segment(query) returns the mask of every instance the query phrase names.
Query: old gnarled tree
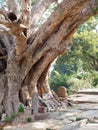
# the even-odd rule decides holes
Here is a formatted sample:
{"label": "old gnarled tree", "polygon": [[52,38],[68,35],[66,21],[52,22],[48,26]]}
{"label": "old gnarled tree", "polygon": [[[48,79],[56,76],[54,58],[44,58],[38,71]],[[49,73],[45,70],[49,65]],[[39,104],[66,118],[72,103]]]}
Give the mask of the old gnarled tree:
{"label": "old gnarled tree", "polygon": [[[51,91],[47,82],[47,76],[51,63],[60,55],[64,54],[66,51],[72,37],[75,32],[80,25],[90,17],[97,14],[98,4],[98,0],[64,0],[60,3],[57,4],[57,7],[51,15],[44,24],[38,27],[38,23],[46,9],[54,2],[57,2],[57,0],[38,0],[31,8],[31,4],[30,0],[20,0],[20,3],[17,2],[17,0],[7,0],[8,8],[5,10],[1,8],[0,11],[0,113],[5,112],[10,115],[14,112],[17,112],[21,101],[25,104],[26,100],[29,98],[33,98],[33,93],[38,90],[38,94],[41,96],[46,92],[51,92]],[[23,97],[24,92],[26,97],[24,99]]]}

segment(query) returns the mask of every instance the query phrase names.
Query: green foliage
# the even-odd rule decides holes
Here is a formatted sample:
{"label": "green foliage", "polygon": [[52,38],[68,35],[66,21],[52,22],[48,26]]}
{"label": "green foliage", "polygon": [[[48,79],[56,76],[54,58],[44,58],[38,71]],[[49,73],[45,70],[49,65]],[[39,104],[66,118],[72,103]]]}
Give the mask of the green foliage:
{"label": "green foliage", "polygon": [[5,122],[11,122],[12,118],[11,117],[7,115],[5,119]]}
{"label": "green foliage", "polygon": [[5,119],[5,122],[10,122],[15,118],[17,117],[19,113],[17,112],[14,113],[10,116],[7,115]]}
{"label": "green foliage", "polygon": [[98,84],[98,76],[97,76],[93,79],[92,84],[93,86],[97,86]]}
{"label": "green foliage", "polygon": [[55,129],[47,128],[45,129],[48,130],[53,130]]}
{"label": "green foliage", "polygon": [[98,7],[92,12],[97,13],[98,11]]}
{"label": "green foliage", "polygon": [[76,93],[78,90],[88,88],[92,88],[92,87],[91,83],[87,80],[85,80],[81,79],[81,80],[77,78],[72,77],[72,79],[71,77],[68,81],[68,83],[70,87],[69,86],[70,95],[72,93]]}
{"label": "green foliage", "polygon": [[81,25],[81,26],[77,31],[78,33],[88,31],[96,30],[96,27],[98,23],[98,16],[94,17],[91,17],[88,21]]}
{"label": "green foliage", "polygon": [[21,104],[20,105],[18,111],[20,112],[24,112],[25,110],[24,106]]}
{"label": "green foliage", "polygon": [[17,112],[13,113],[11,116],[13,119],[17,117],[19,113]]}
{"label": "green foliage", "polygon": [[[75,61],[77,64],[78,71],[84,70],[86,71],[94,69],[97,69],[97,65],[96,66],[95,62],[97,63],[98,57],[97,59],[98,51],[98,35],[97,33],[93,31],[88,31],[90,32],[82,32],[78,34],[78,33],[75,34],[71,44],[70,49],[67,55],[70,59],[70,61]],[[68,63],[68,60],[67,61]]]}
{"label": "green foliage", "polygon": [[84,119],[81,117],[76,117],[76,121],[79,121]]}
{"label": "green foliage", "polygon": [[68,87],[67,81],[69,77],[66,76],[68,75],[60,74],[59,72],[55,71],[55,75],[53,76],[51,77],[53,78],[49,78],[49,81],[51,89],[55,91],[57,94],[57,91],[58,87],[63,86],[65,86],[67,89]]}
{"label": "green foliage", "polygon": [[35,4],[37,0],[32,0],[31,3],[31,5],[34,5]]}
{"label": "green foliage", "polygon": [[30,118],[27,118],[27,122],[29,123],[32,122],[32,118],[28,117]]}

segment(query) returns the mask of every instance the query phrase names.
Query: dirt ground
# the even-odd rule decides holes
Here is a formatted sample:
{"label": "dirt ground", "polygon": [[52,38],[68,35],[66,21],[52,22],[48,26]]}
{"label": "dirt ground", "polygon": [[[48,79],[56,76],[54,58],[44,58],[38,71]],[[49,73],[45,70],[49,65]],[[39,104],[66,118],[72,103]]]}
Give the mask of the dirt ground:
{"label": "dirt ground", "polygon": [[[85,90],[86,92],[79,93],[75,95],[70,96],[68,99],[69,101],[73,102],[73,106],[69,106],[66,108],[61,108],[55,111],[56,112],[51,112],[47,118],[42,120],[38,120],[38,121],[32,123],[28,123],[23,125],[10,126],[10,125],[5,127],[4,130],[98,130],[98,90],[94,91],[96,90]],[[95,91],[95,93],[93,92]]]}

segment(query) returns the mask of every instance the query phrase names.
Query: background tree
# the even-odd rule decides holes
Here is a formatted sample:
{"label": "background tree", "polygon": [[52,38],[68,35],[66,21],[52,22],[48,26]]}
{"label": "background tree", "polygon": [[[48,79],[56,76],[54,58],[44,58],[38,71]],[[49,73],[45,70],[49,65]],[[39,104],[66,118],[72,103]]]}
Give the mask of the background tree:
{"label": "background tree", "polygon": [[1,53],[0,59],[4,61],[5,59],[5,66],[2,70],[0,74],[0,89],[2,94],[0,102],[0,108],[5,111],[10,116],[13,112],[17,112],[20,104],[20,97],[23,97],[24,89],[27,97],[25,98],[31,97],[32,99],[35,91],[41,96],[46,92],[51,93],[49,86],[47,82],[47,74],[49,70],[51,63],[60,55],[65,54],[73,35],[79,26],[90,17],[97,14],[98,4],[98,0],[64,0],[60,3],[57,6],[53,12],[49,17],[44,24],[39,27],[39,21],[45,11],[53,2],[58,2],[55,0],[44,0],[38,1],[31,7],[31,0],[21,0],[18,4],[18,0],[7,0],[7,6],[3,9],[2,7],[0,10],[1,17],[0,18],[0,36],[1,48],[0,55]]}
{"label": "background tree", "polygon": [[[87,84],[87,78],[90,82],[90,80],[93,82],[92,80],[96,81],[94,79],[94,77],[97,81],[96,76],[98,73],[97,74],[98,60],[98,34],[97,30],[98,18],[96,17],[91,17],[88,21],[83,24],[77,31],[73,37],[71,45],[69,46],[67,54],[65,54],[57,59],[57,60],[54,66],[54,70],[51,75],[50,82],[51,88],[54,88],[52,89],[57,90],[58,86],[63,85],[67,87],[69,89],[72,85],[72,83],[70,84],[68,84],[68,80],[72,78],[70,77],[79,78],[77,79],[72,79],[72,81],[77,82],[77,85],[76,84],[74,85],[78,86],[78,90],[79,88],[80,90],[82,85],[82,89],[85,85],[84,86],[83,82],[89,87],[91,87],[90,83],[89,86]],[[82,82],[78,79],[85,79],[86,81],[86,82],[84,81]],[[79,85],[80,83],[81,85],[81,86]],[[72,88],[75,89],[75,87]],[[57,79],[59,78],[60,80]],[[94,83],[93,86],[95,83],[94,81]]]}

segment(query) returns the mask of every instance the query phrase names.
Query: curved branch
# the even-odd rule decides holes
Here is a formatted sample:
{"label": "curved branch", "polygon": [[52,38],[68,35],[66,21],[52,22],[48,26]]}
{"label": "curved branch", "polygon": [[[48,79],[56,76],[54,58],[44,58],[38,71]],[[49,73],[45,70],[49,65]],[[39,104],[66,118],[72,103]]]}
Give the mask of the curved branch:
{"label": "curved branch", "polygon": [[[85,4],[86,2],[87,4],[89,0],[85,1],[87,0],[82,1],[84,0],[76,1],[71,0],[69,1],[63,1],[58,8],[51,16],[45,24],[41,26],[41,27],[37,33],[35,37],[35,39],[31,37],[30,42],[34,41],[33,42],[33,43],[27,50],[27,52],[25,52],[27,57],[29,56],[29,60],[27,63],[25,60],[25,65],[29,63],[29,64],[28,68],[24,66],[24,62],[22,68],[23,68],[22,73],[23,71],[23,76],[24,78],[29,71],[34,63],[38,60],[38,56],[39,56],[39,60],[43,54],[46,54],[45,51],[47,52],[52,49],[50,48],[60,47],[58,46],[67,35],[72,32],[71,37],[77,27],[80,25],[80,16],[79,18],[80,12]],[[45,49],[44,51],[42,50],[42,51],[39,49]],[[32,55],[34,56],[32,62]],[[55,45],[58,44],[57,46]],[[25,72],[24,70],[25,67]],[[77,9],[77,13],[76,11]],[[76,21],[76,25],[75,23]],[[61,33],[60,31],[61,29]],[[39,53],[36,53],[37,52]]]}
{"label": "curved branch", "polygon": [[[62,23],[64,19],[70,15],[70,13],[75,13],[76,15],[76,9],[78,13],[80,11],[81,11],[83,7],[85,4],[86,3],[87,3],[91,0],[84,0],[86,1],[81,0],[77,1],[77,0],[75,1],[72,0],[68,1],[63,1],[59,6],[57,9],[51,16],[45,24],[41,26],[42,27],[38,30],[38,34],[39,34],[41,35],[37,35],[32,45],[31,46],[31,50],[34,51],[36,47],[41,46],[42,43],[53,33],[56,28],[57,27]],[[42,32],[43,29],[43,34]]]}

